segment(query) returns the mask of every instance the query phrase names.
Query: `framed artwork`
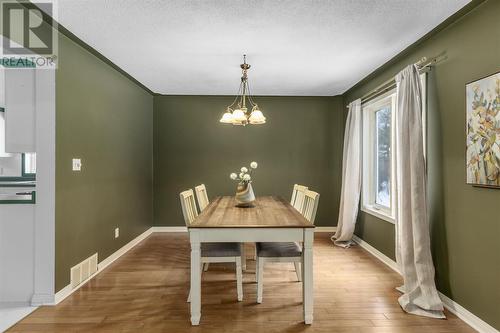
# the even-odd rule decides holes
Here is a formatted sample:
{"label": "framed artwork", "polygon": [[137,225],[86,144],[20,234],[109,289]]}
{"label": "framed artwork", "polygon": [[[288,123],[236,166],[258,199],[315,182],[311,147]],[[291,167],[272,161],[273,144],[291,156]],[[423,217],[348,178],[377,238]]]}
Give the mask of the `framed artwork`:
{"label": "framed artwork", "polygon": [[500,72],[470,83],[466,85],[466,160],[467,184],[489,187],[500,188]]}

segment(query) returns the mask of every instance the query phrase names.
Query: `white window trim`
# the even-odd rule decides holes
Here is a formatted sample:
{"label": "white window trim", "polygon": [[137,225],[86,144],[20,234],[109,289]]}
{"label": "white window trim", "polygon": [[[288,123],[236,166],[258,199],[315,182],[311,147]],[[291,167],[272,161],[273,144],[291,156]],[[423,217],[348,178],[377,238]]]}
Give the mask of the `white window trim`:
{"label": "white window trim", "polygon": [[[362,106],[363,120],[363,177],[361,197],[361,210],[369,214],[391,223],[395,224],[396,218],[396,203],[395,171],[394,173],[396,163],[394,151],[395,146],[394,137],[395,126],[396,98],[396,90],[392,89],[384,94],[369,102]],[[392,137],[391,148],[391,207],[388,209],[375,203],[374,192],[374,183],[373,174],[374,163],[369,161],[374,161],[374,149],[365,149],[365,147],[374,144],[373,138],[374,138],[373,128],[375,112],[388,103],[391,104],[392,115],[391,120]],[[370,117],[369,121],[366,117]]]}

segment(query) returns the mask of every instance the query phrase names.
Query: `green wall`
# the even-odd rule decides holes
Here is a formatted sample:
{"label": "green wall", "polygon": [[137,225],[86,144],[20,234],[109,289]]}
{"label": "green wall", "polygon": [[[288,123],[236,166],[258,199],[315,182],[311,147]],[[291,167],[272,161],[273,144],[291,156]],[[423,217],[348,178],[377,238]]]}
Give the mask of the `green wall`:
{"label": "green wall", "polygon": [[[59,67],[56,73],[56,285],[57,292],[70,282],[70,267],[98,251],[100,262],[151,226],[152,216],[152,164],[153,96],[107,63],[65,36],[59,33]],[[82,158],[82,172],[72,172],[72,161],[74,157]],[[114,239],[114,227],[120,227],[120,238]]]}
{"label": "green wall", "polygon": [[234,99],[229,96],[154,96],[154,157],[154,224],[158,226],[180,226],[184,225],[178,194],[183,190],[205,183],[210,200],[218,195],[234,195],[236,184],[229,179],[229,174],[254,160],[260,164],[254,175],[253,187],[256,195],[279,195],[285,198],[290,198],[294,183],[304,184],[321,194],[316,223],[320,226],[333,226],[337,223],[339,199],[343,132],[343,121],[342,99],[338,97],[255,97],[268,120],[265,125],[253,125],[242,127],[223,124],[218,122],[227,105]]}
{"label": "green wall", "polygon": [[[259,162],[253,185],[257,195],[276,194],[289,199],[294,182],[305,184],[322,194],[315,224],[319,226],[335,226],[337,220],[340,189],[342,146],[345,115],[344,103],[354,100],[394,75],[406,65],[415,62],[423,56],[432,57],[445,51],[448,58],[433,69],[428,78],[428,149],[429,191],[432,243],[438,289],[496,328],[500,328],[500,311],[498,307],[500,296],[500,226],[497,207],[500,200],[500,191],[465,185],[465,83],[500,70],[500,1],[489,0],[453,24],[412,47],[340,97],[256,97],[269,121],[266,125],[242,128],[217,123],[226,105],[233,101],[231,96],[153,96],[105,60],[61,35],[59,43],[60,61],[57,73],[56,268],[56,291],[69,284],[69,268],[97,251],[103,259],[151,226],[184,226],[178,195],[180,191],[205,182],[210,197],[234,194],[236,184],[228,178],[229,173],[254,160]],[[360,211],[356,234],[388,256],[394,259],[394,226]],[[82,157],[83,172],[71,172],[72,157]],[[120,238],[114,239],[114,227],[120,227]]]}
{"label": "green wall", "polygon": [[[405,66],[415,62],[423,56],[432,57],[445,51],[448,58],[434,67],[428,78],[428,156],[429,196],[433,255],[436,268],[437,285],[439,290],[494,327],[500,329],[500,226],[499,210],[500,190],[473,187],[465,184],[465,84],[469,82],[500,71],[500,1],[492,0],[485,2],[450,26],[415,46],[343,95],[346,103],[358,98],[395,74]],[[394,226],[361,211],[356,230],[357,235],[390,257],[394,258]]]}

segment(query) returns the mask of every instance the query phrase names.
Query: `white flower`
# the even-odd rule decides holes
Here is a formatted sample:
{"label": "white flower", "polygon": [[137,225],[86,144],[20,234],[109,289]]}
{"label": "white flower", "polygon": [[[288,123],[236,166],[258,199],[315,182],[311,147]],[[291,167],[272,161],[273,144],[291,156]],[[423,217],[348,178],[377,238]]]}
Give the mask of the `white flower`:
{"label": "white flower", "polygon": [[241,170],[242,173],[247,173],[248,171],[249,170],[245,167],[242,167]]}
{"label": "white flower", "polygon": [[245,174],[244,173],[240,173],[239,176],[239,178],[243,179],[243,178]]}
{"label": "white flower", "polygon": [[254,161],[250,163],[250,167],[253,169],[256,169],[258,167],[258,163]]}
{"label": "white flower", "polygon": [[238,177],[236,173],[231,173],[230,176],[231,179],[234,180]]}
{"label": "white flower", "polygon": [[251,176],[249,174],[245,174],[243,177],[244,182],[245,181],[247,181],[251,180]]}

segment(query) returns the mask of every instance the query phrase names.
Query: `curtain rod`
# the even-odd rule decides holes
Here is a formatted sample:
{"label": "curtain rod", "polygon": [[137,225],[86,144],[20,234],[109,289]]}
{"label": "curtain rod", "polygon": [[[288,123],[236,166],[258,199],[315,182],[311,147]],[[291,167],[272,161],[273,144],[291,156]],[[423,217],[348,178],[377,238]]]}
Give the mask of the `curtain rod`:
{"label": "curtain rod", "polygon": [[[372,90],[361,97],[361,103],[363,104],[384,93],[388,91],[393,89],[396,85],[395,77],[392,78],[384,82]],[[429,60],[427,57],[424,57],[414,64],[418,67],[419,72],[422,73],[429,71],[431,67],[440,61],[446,59],[444,52]]]}

